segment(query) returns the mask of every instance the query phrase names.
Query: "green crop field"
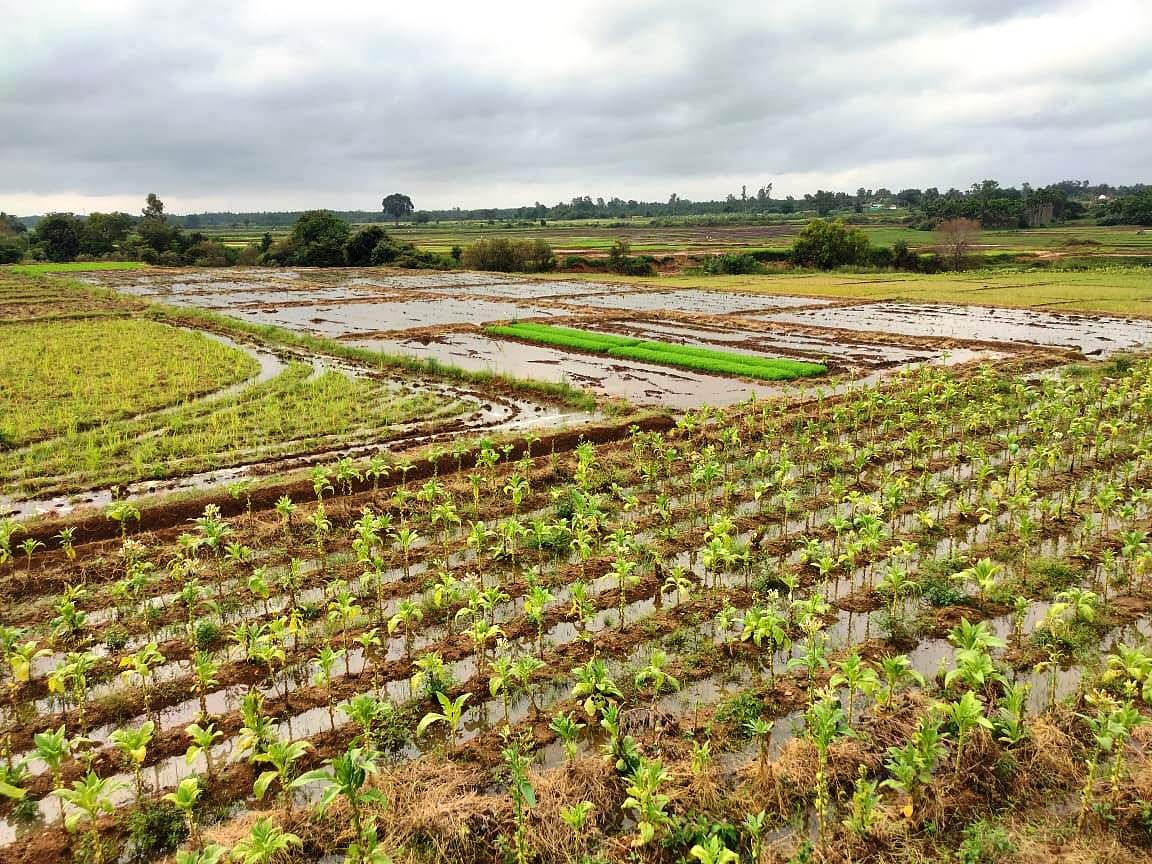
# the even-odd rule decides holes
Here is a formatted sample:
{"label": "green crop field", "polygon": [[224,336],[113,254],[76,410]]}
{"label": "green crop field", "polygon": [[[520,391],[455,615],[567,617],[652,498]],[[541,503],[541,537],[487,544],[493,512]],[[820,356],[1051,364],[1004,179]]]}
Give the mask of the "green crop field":
{"label": "green crop field", "polygon": [[0,328],[0,440],[17,447],[42,438],[73,434],[84,429],[178,403],[249,378],[257,373],[259,364],[246,353],[199,334],[146,320],[93,318],[9,324]]}
{"label": "green crop field", "polygon": [[317,449],[336,449],[377,436],[384,441],[389,428],[415,422],[429,423],[455,416],[468,407],[465,402],[445,400],[428,393],[402,394],[391,384],[351,377],[336,371],[315,375],[310,364],[292,364],[272,380],[251,386],[234,395],[200,402],[171,411],[104,423],[95,429],[66,433],[11,453],[0,453],[0,484],[31,494],[43,494],[124,482],[181,475]]}
{"label": "green crop field", "polygon": [[570,348],[625,359],[632,359],[698,371],[773,381],[784,381],[827,373],[827,367],[821,364],[774,358],[767,358],[733,352],[638,339],[597,332],[530,323],[513,323],[484,328],[489,335],[504,336],[559,347]]}

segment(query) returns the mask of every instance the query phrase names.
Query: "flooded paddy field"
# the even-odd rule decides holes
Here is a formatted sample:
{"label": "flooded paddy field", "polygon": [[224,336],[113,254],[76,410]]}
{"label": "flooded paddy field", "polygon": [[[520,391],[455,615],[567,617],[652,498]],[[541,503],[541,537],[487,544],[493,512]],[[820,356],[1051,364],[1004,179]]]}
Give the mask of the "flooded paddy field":
{"label": "flooded paddy field", "polygon": [[[394,273],[372,270],[236,270],[215,273],[175,271],[162,277],[154,273],[103,274],[93,277],[104,285],[164,302],[204,307],[248,321],[338,339],[357,347],[449,363],[463,368],[568,383],[598,394],[679,410],[706,404],[727,405],[748,398],[807,394],[854,379],[867,379],[910,364],[943,362],[967,341],[1004,343],[1004,354],[1013,352],[1012,340],[1029,332],[1004,332],[997,321],[989,322],[992,331],[938,328],[928,318],[917,328],[858,327],[860,335],[850,335],[838,322],[867,319],[869,306],[842,305],[826,299],[680,288],[676,289],[576,280],[545,280],[489,273]],[[784,386],[528,344],[479,332],[486,324],[524,320],[554,323],[694,347],[828,364],[832,373],[830,381],[818,379]],[[1070,340],[1052,339],[1038,344],[1069,346]]]}
{"label": "flooded paddy field", "polygon": [[1115,352],[1137,350],[1152,345],[1152,321],[1147,320],[993,307],[878,302],[858,305],[841,305],[833,308],[787,311],[766,316],[766,320],[869,332],[877,332],[989,342],[1073,348],[1087,356],[1106,356]]}

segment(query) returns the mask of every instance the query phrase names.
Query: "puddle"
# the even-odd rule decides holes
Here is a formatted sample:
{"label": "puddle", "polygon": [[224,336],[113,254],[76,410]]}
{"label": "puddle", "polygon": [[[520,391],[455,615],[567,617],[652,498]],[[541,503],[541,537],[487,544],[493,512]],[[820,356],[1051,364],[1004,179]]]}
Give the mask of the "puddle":
{"label": "puddle", "polygon": [[1086,355],[1103,356],[1152,344],[1152,321],[1043,312],[1004,308],[882,302],[853,306],[782,312],[763,317],[773,321],[875,332],[887,332],[905,335],[1030,344],[1078,349]]}
{"label": "puddle", "polygon": [[652,312],[666,311],[715,315],[721,315],[798,307],[827,305],[833,301],[823,299],[778,295],[750,294],[692,289],[661,291],[636,290],[634,286],[622,286],[618,293],[607,292],[574,296],[566,299],[565,303],[600,309],[617,309]]}
{"label": "puddle", "polygon": [[745,401],[753,395],[763,399],[788,393],[790,388],[714,376],[626,360],[571,353],[558,349],[490,338],[483,335],[467,333],[448,333],[430,341],[391,339],[356,340],[350,343],[360,347],[423,358],[431,358],[473,370],[487,370],[550,381],[564,381],[601,394],[624,397],[640,405],[658,405],[688,409],[704,404],[722,406]]}

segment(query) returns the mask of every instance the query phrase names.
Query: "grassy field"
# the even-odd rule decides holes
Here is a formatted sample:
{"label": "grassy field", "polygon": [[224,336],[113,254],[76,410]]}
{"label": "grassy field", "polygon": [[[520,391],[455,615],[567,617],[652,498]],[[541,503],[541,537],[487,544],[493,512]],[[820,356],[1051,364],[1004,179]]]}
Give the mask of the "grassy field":
{"label": "grassy field", "polygon": [[1052,311],[1091,312],[1125,315],[1152,315],[1152,270],[1139,267],[1119,267],[1088,270],[1002,271],[976,271],[930,275],[890,272],[860,274],[846,273],[793,272],[769,275],[628,277],[591,274],[556,274],[547,278],[611,281],[660,288],[695,288],[726,291],[746,291],[788,295],[805,295],[835,299],[892,300],[992,305],[1048,309]]}
{"label": "grassy field", "polygon": [[768,358],[733,352],[638,339],[611,334],[533,323],[514,323],[484,328],[489,335],[505,336],[546,345],[575,349],[620,358],[631,359],[692,370],[771,381],[784,381],[827,373],[827,367],[821,364],[784,359]]}
{"label": "grassy field", "polygon": [[96,318],[19,323],[0,326],[0,441],[16,447],[41,438],[65,435],[177,403],[239,382],[255,375],[260,366],[249,354],[199,334],[144,320]]}

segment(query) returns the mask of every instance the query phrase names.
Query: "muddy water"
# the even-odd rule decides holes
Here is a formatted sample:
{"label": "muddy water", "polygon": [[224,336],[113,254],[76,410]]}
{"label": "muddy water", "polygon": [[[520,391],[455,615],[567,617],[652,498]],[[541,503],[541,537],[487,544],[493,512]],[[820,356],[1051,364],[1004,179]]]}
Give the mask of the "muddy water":
{"label": "muddy water", "polygon": [[570,353],[559,349],[529,345],[467,333],[450,333],[433,340],[358,340],[351,343],[360,347],[423,358],[432,358],[473,370],[488,370],[549,381],[563,381],[602,394],[623,397],[641,405],[659,405],[686,409],[705,404],[723,406],[747,400],[753,395],[764,398],[789,392],[787,387],[724,378],[633,361]]}
{"label": "muddy water", "polygon": [[855,306],[839,306],[834,308],[789,311],[762,316],[774,321],[865,331],[1074,348],[1090,356],[1106,356],[1111,353],[1152,345],[1152,321],[975,306],[959,306],[882,302]]}
{"label": "muddy water", "polygon": [[665,291],[649,291],[632,288],[622,290],[618,293],[605,293],[571,296],[563,302],[587,307],[649,312],[668,311],[720,315],[797,307],[820,306],[830,304],[830,300],[780,295],[747,294],[689,289]]}
{"label": "muddy water", "polygon": [[[845,364],[869,367],[927,361],[940,356],[941,351],[876,344],[868,342],[818,337],[804,334],[779,331],[764,332],[743,329],[685,325],[639,320],[614,319],[592,325],[590,329],[604,329],[637,334],[642,338],[710,347],[714,345],[739,352],[775,356],[800,354],[815,360],[826,358]],[[754,346],[754,350],[731,349],[730,344],[738,342]]]}
{"label": "muddy water", "polygon": [[271,324],[331,337],[370,332],[412,329],[441,325],[450,325],[554,316],[564,313],[559,309],[487,300],[461,300],[446,298],[433,300],[389,301],[341,304],[337,303],[287,307],[233,308],[230,314],[262,324]]}

